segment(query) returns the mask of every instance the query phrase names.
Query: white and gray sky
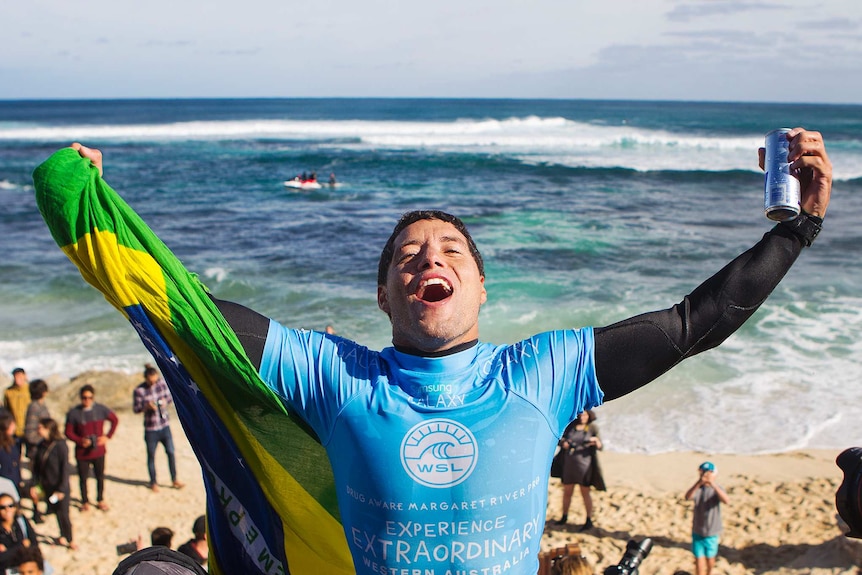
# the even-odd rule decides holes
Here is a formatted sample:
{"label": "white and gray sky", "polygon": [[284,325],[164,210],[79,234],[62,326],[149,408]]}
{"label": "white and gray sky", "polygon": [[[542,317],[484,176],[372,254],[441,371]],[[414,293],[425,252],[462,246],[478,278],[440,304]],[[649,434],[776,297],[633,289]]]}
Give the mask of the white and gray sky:
{"label": "white and gray sky", "polygon": [[862,103],[862,0],[755,1],[703,0],[340,0],[168,0],[128,1],[4,0],[0,9],[0,99],[202,97],[464,97],[567,98]]}

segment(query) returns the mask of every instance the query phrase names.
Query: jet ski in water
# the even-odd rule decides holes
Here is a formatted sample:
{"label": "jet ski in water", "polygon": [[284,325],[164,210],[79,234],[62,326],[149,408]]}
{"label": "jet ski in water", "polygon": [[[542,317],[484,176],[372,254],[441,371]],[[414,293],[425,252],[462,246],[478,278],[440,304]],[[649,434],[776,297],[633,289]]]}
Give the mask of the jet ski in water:
{"label": "jet ski in water", "polygon": [[317,181],[316,177],[303,179],[299,175],[290,180],[284,181],[284,186],[288,188],[303,190],[316,190],[321,188],[321,184]]}
{"label": "jet ski in water", "polygon": [[316,172],[313,171],[309,173],[305,172],[297,175],[293,178],[284,182],[284,187],[301,190],[316,190],[321,188],[321,185],[318,181]]}

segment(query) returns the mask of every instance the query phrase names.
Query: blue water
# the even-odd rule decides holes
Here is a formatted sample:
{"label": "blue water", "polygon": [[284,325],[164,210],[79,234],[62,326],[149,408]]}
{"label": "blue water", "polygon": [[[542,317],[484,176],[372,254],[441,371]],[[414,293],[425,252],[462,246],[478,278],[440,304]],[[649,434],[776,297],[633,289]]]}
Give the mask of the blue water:
{"label": "blue water", "polygon": [[[599,409],[605,442],[613,450],[654,452],[695,449],[713,452],[771,452],[807,447],[839,448],[862,443],[862,309],[859,225],[862,215],[862,106],[582,101],[317,99],[313,100],[189,100],[0,102],[0,240],[5,256],[0,262],[0,370],[22,365],[33,376],[74,375],[89,368],[138,371],[147,358],[134,333],[56,248],[35,207],[29,173],[55,149],[77,140],[104,150],[107,179],[216,295],[246,304],[291,326],[319,329],[331,322],[341,334],[378,349],[389,344],[389,320],[375,307],[376,264],[380,249],[400,213],[419,207],[437,207],[458,214],[467,221],[485,257],[489,298],[480,319],[482,339],[503,344],[548,329],[607,323],[674,303],[770,228],[762,212],[762,179],[755,154],[766,132],[776,127],[802,125],[823,132],[835,169],[835,191],[824,231],[750,323],[718,349],[688,361],[648,387]],[[312,169],[324,180],[334,171],[340,186],[312,192],[288,191],[282,181]]]}

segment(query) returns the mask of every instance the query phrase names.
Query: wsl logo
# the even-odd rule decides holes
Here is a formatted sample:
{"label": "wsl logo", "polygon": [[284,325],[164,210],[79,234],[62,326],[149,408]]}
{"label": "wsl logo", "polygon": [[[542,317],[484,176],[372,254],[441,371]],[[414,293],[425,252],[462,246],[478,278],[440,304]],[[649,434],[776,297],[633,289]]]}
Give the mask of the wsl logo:
{"label": "wsl logo", "polygon": [[423,485],[434,488],[444,488],[456,485],[467,479],[476,466],[478,454],[476,439],[468,429],[459,423],[448,419],[435,419],[415,425],[405,436],[401,445],[401,462],[405,470],[414,480]]}

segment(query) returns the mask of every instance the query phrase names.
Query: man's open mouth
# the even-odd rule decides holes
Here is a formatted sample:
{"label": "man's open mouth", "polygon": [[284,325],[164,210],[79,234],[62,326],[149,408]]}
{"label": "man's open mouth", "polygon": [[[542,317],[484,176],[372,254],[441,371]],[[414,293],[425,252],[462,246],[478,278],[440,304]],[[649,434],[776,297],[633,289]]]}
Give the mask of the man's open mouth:
{"label": "man's open mouth", "polygon": [[416,293],[416,297],[425,302],[439,302],[449,297],[453,292],[451,285],[444,278],[432,278],[422,282],[419,287]]}

